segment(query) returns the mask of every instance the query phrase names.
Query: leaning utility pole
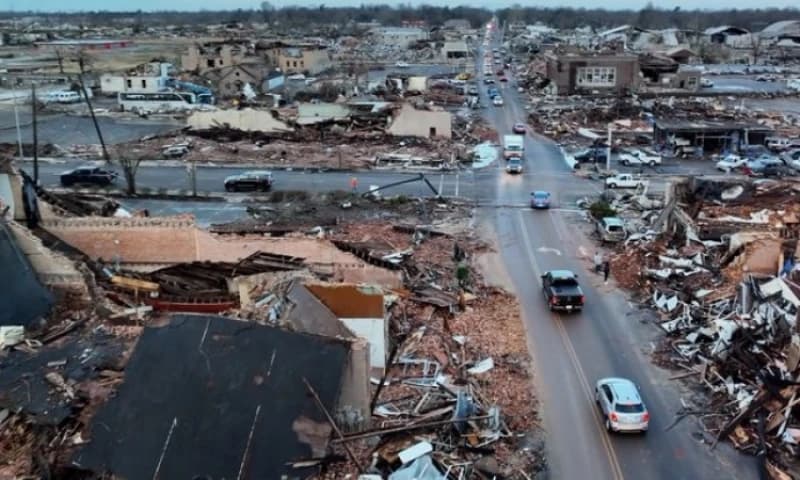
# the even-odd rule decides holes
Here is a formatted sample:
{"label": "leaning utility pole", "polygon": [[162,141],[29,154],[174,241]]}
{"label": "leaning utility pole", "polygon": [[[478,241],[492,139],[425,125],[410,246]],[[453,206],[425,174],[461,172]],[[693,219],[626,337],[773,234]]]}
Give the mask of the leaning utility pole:
{"label": "leaning utility pole", "polygon": [[33,144],[33,179],[34,185],[38,186],[39,184],[38,146],[38,136],[37,113],[37,101],[35,84],[31,84],[32,91],[31,95],[32,103],[32,122]]}
{"label": "leaning utility pole", "polygon": [[104,160],[108,165],[110,162],[110,158],[98,123],[89,97],[86,90],[82,76],[82,74],[79,74],[78,77],[80,88],[89,109],[90,114],[100,142],[102,150]]}

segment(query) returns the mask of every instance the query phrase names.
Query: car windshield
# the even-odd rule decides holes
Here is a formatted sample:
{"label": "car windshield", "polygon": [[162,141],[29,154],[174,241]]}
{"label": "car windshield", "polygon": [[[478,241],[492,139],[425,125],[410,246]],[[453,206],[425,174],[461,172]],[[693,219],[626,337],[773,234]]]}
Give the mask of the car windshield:
{"label": "car windshield", "polygon": [[623,230],[621,226],[619,225],[608,225],[607,228],[608,231],[612,232],[616,232],[621,231]]}
{"label": "car windshield", "polygon": [[548,193],[544,192],[537,192],[533,194],[535,199],[547,199],[549,195]]}
{"label": "car windshield", "polygon": [[519,158],[513,157],[509,159],[509,164],[512,165],[519,165],[521,164],[521,160]]}
{"label": "car windshield", "polygon": [[616,404],[616,411],[620,413],[643,413],[644,409],[643,404]]}

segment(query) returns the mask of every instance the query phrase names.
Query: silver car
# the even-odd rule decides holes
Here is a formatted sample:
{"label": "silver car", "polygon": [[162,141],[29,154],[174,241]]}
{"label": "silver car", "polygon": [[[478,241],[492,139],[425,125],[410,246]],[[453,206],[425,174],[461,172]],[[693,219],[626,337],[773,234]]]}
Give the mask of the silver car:
{"label": "silver car", "polygon": [[609,377],[597,381],[595,391],[595,398],[605,418],[605,427],[610,432],[639,432],[644,433],[648,430],[650,415],[639,394],[638,389],[632,381],[622,378]]}

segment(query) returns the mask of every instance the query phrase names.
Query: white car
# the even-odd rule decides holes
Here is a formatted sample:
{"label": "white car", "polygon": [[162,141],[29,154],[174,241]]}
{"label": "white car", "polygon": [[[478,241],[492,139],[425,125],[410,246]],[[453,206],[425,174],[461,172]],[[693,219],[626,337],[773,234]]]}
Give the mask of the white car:
{"label": "white car", "polygon": [[630,174],[618,174],[607,178],[606,179],[606,186],[611,189],[620,188],[636,188],[647,185],[647,181]]}
{"label": "white car", "polygon": [[700,82],[701,89],[702,88],[713,88],[715,83],[711,80],[705,77],[701,77]]}
{"label": "white car", "polygon": [[796,170],[800,170],[800,149],[795,149],[783,153],[782,158],[785,163],[791,167]]}
{"label": "white car", "polygon": [[498,106],[503,106],[504,104],[503,98],[500,96],[498,95],[493,98],[493,105]]}
{"label": "white car", "polygon": [[610,433],[623,432],[635,432],[646,433],[649,427],[650,415],[643,401],[635,384],[628,379],[611,377],[598,380],[595,389],[595,399],[605,418],[605,427]]}
{"label": "white car", "polygon": [[654,153],[640,150],[631,150],[627,152],[620,154],[619,159],[620,163],[627,166],[632,165],[647,165],[653,167],[661,164],[662,160],[660,156]]}
{"label": "white car", "polygon": [[746,159],[734,154],[727,155],[721,160],[716,163],[716,168],[719,170],[727,173],[733,170],[741,167],[747,163],[747,159]]}

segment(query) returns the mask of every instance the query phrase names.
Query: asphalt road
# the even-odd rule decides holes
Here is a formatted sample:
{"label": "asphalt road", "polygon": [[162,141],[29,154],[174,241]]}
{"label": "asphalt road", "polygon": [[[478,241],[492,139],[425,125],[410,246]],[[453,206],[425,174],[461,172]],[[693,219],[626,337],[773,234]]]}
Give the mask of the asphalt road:
{"label": "asphalt road", "polygon": [[[626,301],[623,294],[611,283],[607,285],[589,270],[591,257],[596,247],[575,224],[581,217],[567,209],[544,211],[500,208],[482,212],[494,225],[505,267],[520,299],[531,351],[533,355],[537,390],[548,441],[548,462],[554,479],[733,479],[756,478],[753,460],[721,444],[714,452],[691,436],[700,429],[692,418],[685,420],[669,431],[665,430],[681,407],[678,383],[667,380],[670,374],[652,365],[648,354],[658,334],[655,327],[641,322],[642,314]],[[577,179],[569,179],[569,171],[552,143],[530,133],[526,138],[526,170],[534,174],[520,177],[499,174],[493,187],[497,204],[512,203],[534,189],[547,189],[558,199],[574,194]],[[594,402],[593,391],[596,380],[608,376],[628,377],[638,384],[652,417],[647,435],[610,435],[605,431],[600,413]],[[564,315],[549,313],[541,292],[540,274],[552,269],[570,269],[579,274],[586,298],[586,308],[579,314]],[[502,135],[526,116],[521,100],[510,86],[503,93],[507,106],[488,110],[486,115]]]}

